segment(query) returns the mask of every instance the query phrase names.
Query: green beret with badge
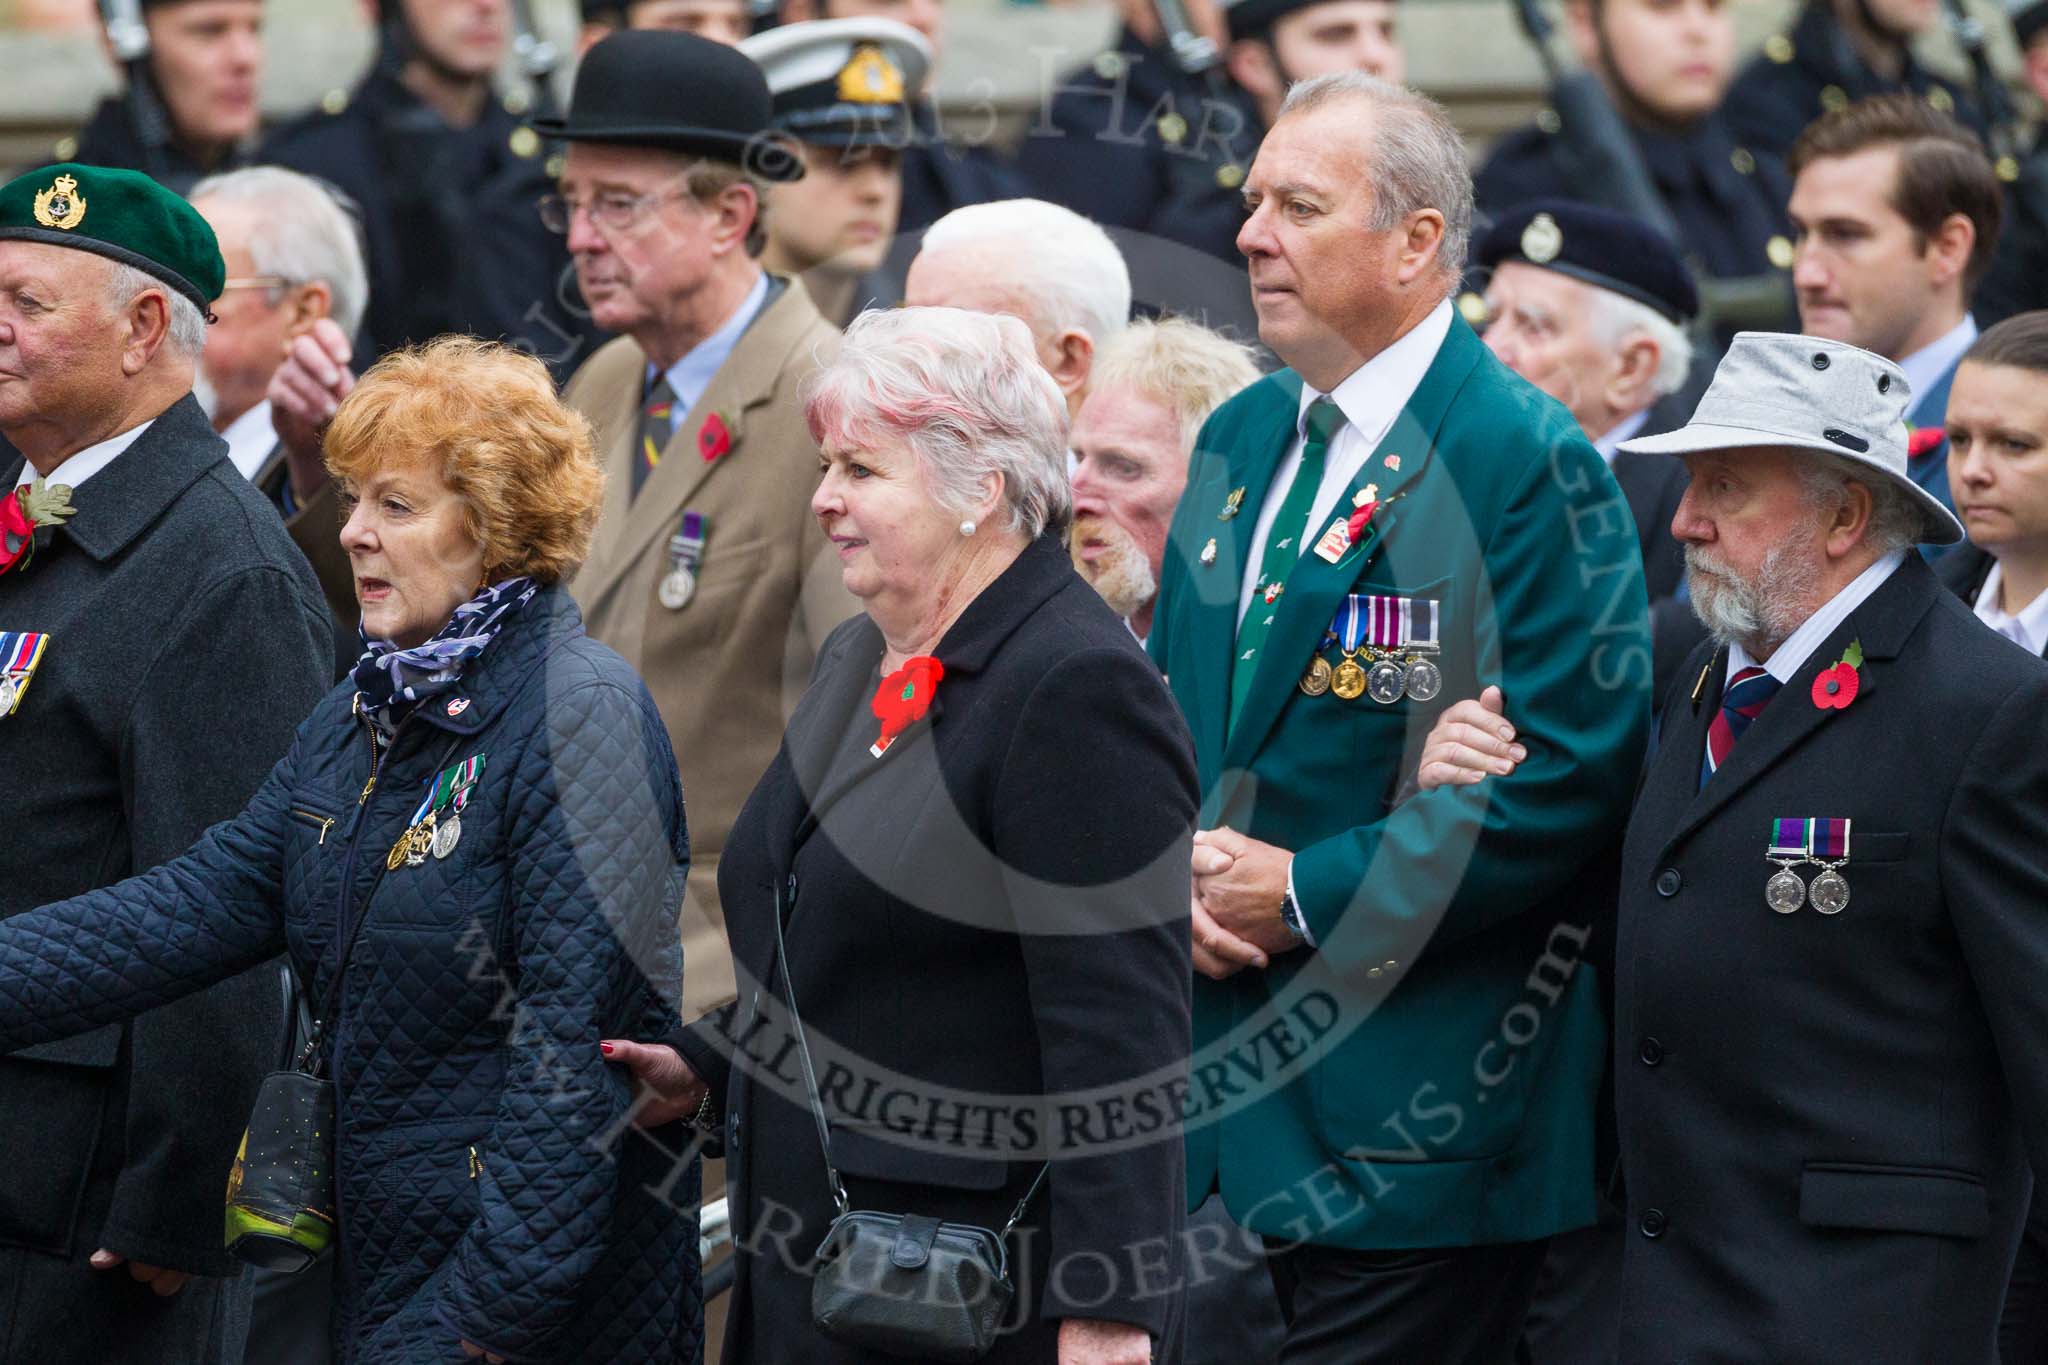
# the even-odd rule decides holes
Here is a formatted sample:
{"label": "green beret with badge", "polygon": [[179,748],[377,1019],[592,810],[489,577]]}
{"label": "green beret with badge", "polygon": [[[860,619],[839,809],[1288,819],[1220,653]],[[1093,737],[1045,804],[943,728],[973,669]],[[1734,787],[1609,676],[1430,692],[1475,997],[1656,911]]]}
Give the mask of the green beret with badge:
{"label": "green beret with badge", "polygon": [[21,176],[0,187],[0,240],[26,240],[89,252],[134,268],[162,281],[206,314],[223,289],[227,271],[214,233],[203,217],[182,198],[141,172],[62,162]]}

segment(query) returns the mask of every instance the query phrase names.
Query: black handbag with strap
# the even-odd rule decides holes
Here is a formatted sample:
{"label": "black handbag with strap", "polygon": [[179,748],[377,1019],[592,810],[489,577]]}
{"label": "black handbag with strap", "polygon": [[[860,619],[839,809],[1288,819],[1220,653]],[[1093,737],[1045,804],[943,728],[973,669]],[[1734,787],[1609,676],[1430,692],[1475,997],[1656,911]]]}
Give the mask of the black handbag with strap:
{"label": "black handbag with strap", "polygon": [[804,1079],[837,1212],[814,1256],[812,1318],[817,1331],[833,1340],[915,1360],[952,1363],[978,1362],[989,1353],[1015,1296],[1005,1244],[1048,1174],[1050,1164],[1043,1165],[1000,1231],[926,1216],[853,1209],[830,1151],[830,1132],[794,991],[784,942],[782,898],[778,889],[774,910],[778,967]]}

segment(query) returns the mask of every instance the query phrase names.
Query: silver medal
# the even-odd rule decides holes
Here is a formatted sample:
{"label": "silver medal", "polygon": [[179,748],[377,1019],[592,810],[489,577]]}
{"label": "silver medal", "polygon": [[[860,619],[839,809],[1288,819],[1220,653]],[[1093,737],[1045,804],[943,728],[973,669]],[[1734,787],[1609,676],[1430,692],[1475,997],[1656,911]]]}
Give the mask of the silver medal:
{"label": "silver medal", "polygon": [[1401,699],[1408,685],[1408,667],[1391,657],[1383,657],[1374,663],[1368,674],[1367,691],[1374,701],[1381,704],[1391,704]]}
{"label": "silver medal", "polygon": [[1810,899],[1817,912],[1826,915],[1838,914],[1846,907],[1850,898],[1850,888],[1845,878],[1836,870],[1829,868],[1814,879],[1809,890]]}
{"label": "silver medal", "polygon": [[1806,902],[1808,888],[1799,875],[1788,866],[1784,866],[1767,881],[1766,890],[1767,903],[1773,911],[1782,914],[1793,914]]}
{"label": "silver medal", "polygon": [[431,848],[434,857],[438,860],[445,860],[455,851],[461,836],[461,821],[459,813],[450,815],[446,822],[438,825],[432,837]]}
{"label": "silver medal", "polygon": [[1426,657],[1409,660],[1405,685],[1406,696],[1415,701],[1425,703],[1433,700],[1440,694],[1443,679],[1440,669]]}
{"label": "silver medal", "polygon": [[20,689],[16,680],[12,676],[0,677],[0,718],[12,714],[18,702]]}
{"label": "silver medal", "polygon": [[691,569],[678,565],[663,577],[658,587],[658,599],[666,609],[679,610],[686,606],[692,598],[696,589],[696,578]]}

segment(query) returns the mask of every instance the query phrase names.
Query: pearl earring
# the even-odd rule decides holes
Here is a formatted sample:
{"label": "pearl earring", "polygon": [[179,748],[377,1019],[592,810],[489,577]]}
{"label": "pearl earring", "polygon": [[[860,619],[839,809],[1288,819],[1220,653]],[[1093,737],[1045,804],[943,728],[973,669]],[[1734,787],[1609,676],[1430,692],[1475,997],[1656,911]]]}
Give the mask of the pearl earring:
{"label": "pearl earring", "polygon": [[960,524],[959,529],[962,536],[971,537],[976,533],[977,525],[973,519],[965,519]]}

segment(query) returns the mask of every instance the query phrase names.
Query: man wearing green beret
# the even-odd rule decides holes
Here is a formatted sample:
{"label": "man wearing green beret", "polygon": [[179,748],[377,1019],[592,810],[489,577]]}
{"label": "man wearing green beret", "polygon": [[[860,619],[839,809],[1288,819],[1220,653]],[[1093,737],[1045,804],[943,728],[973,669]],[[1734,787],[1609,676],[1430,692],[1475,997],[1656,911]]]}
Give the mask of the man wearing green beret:
{"label": "man wearing green beret", "polygon": [[[324,691],[332,660],[327,608],[310,568],[261,494],[237,472],[192,393],[195,367],[226,271],[212,230],[184,201],[137,172],[63,163],[0,186],[0,433],[13,448],[1,459],[0,563],[0,772],[9,778],[0,830],[0,919],[116,881],[180,854],[207,826],[237,812],[288,745],[295,725]],[[262,1072],[273,1064],[281,1025],[275,970],[264,968],[127,1023],[0,1058],[0,1360],[55,1365],[239,1361],[247,1311],[246,1281],[222,1248],[222,1190]]]}

